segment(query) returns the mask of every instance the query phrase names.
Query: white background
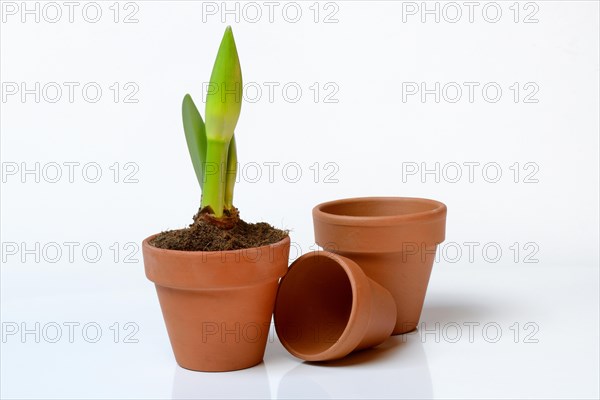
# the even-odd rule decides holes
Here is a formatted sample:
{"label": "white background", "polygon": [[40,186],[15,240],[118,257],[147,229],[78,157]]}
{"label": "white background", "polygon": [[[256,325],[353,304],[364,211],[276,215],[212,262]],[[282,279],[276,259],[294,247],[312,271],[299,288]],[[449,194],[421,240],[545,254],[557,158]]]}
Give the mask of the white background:
{"label": "white background", "polygon": [[[24,13],[22,2],[3,1],[0,47],[2,188],[1,192],[2,292],[1,394],[3,398],[224,397],[598,397],[598,321],[599,7],[596,1],[478,2],[471,15],[465,3],[430,2],[356,1],[277,3],[270,17],[267,3],[226,3],[232,14],[222,15],[223,3],[190,1],[78,2],[69,22],[69,7],[63,3],[25,2],[40,15]],[[187,225],[198,206],[200,194],[184,140],[180,112],[182,96],[189,91],[203,113],[203,83],[208,79],[225,25],[232,24],[248,90],[236,134],[241,169],[234,202],[247,222],[266,221],[292,232],[292,258],[314,248],[311,208],[319,202],[346,197],[384,195],[434,198],[448,204],[447,236],[433,273],[422,320],[426,324],[418,333],[391,339],[380,348],[329,367],[302,364],[285,352],[275,337],[269,343],[264,364],[246,371],[224,374],[193,373],[179,369],[173,359],[153,287],[144,277],[139,242],[150,234]],[[97,323],[103,331],[98,343],[88,343],[80,328],[87,323]],[[434,89],[439,82],[439,95],[408,92],[415,88]],[[51,344],[55,324],[62,326],[62,338]],[[72,344],[65,323],[77,323]],[[85,84],[103,90],[96,103],[94,88],[82,94]],[[501,327],[502,337],[493,343],[495,326]],[[457,324],[462,328],[460,339],[453,343]],[[439,15],[423,13],[423,7],[439,10]],[[469,338],[468,322],[479,323]],[[133,344],[123,338],[135,328]],[[23,329],[37,330],[39,334],[21,335]],[[71,102],[67,82],[75,87]],[[97,7],[103,14],[92,24]],[[53,103],[59,86],[63,96]],[[103,175],[93,184],[98,167]]]}

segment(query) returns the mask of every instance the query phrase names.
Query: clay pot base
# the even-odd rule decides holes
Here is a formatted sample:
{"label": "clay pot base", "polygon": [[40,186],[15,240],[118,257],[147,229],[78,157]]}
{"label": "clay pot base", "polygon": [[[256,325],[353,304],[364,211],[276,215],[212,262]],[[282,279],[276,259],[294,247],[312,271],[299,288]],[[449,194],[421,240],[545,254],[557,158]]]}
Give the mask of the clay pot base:
{"label": "clay pot base", "polygon": [[368,278],[352,260],[327,252],[313,252],[304,255],[294,262],[280,284],[274,312],[276,330],[281,343],[292,355],[307,361],[325,361],[339,359],[354,351],[378,345],[389,337],[394,327],[396,310],[392,296],[381,286]]}

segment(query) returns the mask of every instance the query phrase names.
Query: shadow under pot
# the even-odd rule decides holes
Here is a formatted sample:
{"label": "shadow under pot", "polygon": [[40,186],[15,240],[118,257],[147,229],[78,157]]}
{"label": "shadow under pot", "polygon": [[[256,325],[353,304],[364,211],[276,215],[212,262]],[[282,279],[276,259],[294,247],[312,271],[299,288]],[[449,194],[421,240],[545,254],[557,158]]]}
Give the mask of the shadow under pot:
{"label": "shadow under pot", "polygon": [[282,344],[292,355],[307,361],[325,361],[339,359],[354,351],[369,348],[382,343],[390,336],[394,327],[396,311],[394,300],[388,291],[372,280],[368,278],[358,265],[350,259],[331,253],[321,251],[304,254],[294,262],[280,283],[274,311],[274,319],[277,334]]}
{"label": "shadow under pot", "polygon": [[313,218],[316,243],[326,250],[345,256],[356,262],[369,277],[387,289],[395,299],[397,310],[396,322],[393,334],[401,334],[414,330],[418,325],[437,248],[440,243],[444,241],[447,209],[443,203],[433,200],[417,198],[389,197],[372,197],[337,200],[320,204],[313,209]]}
{"label": "shadow under pot", "polygon": [[261,362],[264,355],[279,280],[287,271],[290,242],[289,236],[273,245],[247,249],[209,252],[168,250],[152,246],[153,235],[142,242],[145,271],[147,278],[154,282],[173,351],[177,362],[183,368],[200,371],[228,371],[248,368]]}

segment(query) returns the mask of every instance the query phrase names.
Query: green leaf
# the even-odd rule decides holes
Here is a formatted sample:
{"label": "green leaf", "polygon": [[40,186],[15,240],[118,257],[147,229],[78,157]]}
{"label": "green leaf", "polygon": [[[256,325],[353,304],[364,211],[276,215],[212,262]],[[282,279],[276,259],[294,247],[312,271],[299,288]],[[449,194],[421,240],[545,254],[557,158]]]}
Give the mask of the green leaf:
{"label": "green leaf", "polygon": [[225,179],[224,174],[227,162],[229,144],[218,140],[214,140],[207,138],[206,166],[203,186],[202,187],[203,191],[201,205],[202,208],[209,206],[212,208],[215,217],[220,218],[223,216],[224,207],[225,185]]}
{"label": "green leaf", "polygon": [[234,187],[236,182],[237,172],[237,150],[235,138],[235,134],[231,140],[229,145],[228,154],[226,174],[225,194],[224,201],[224,205],[225,209],[233,209],[233,201]]}
{"label": "green leaf", "polygon": [[206,121],[206,135],[209,140],[218,140],[224,143],[229,143],[233,135],[241,110],[243,85],[241,69],[236,46],[231,27],[227,26],[214,64],[207,92],[205,113]]}
{"label": "green leaf", "polygon": [[201,189],[203,189],[205,161],[206,157],[207,141],[204,121],[201,116],[190,95],[186,94],[183,100],[182,107],[182,116],[186,140],[193,166]]}

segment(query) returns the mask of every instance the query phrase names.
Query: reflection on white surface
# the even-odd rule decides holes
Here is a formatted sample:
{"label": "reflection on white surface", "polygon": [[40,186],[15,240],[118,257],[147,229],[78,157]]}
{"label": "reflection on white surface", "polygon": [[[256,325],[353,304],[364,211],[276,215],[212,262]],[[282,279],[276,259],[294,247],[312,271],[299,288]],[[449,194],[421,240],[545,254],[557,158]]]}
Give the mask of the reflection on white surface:
{"label": "reflection on white surface", "polygon": [[281,399],[320,398],[362,398],[372,396],[375,390],[378,398],[432,398],[433,394],[431,376],[422,343],[418,340],[409,340],[402,336],[395,336],[376,348],[355,353],[341,360],[328,363],[302,363],[286,373],[280,381],[277,396]]}
{"label": "reflection on white surface", "polygon": [[228,399],[246,398],[261,399],[267,399],[271,397],[268,377],[264,363],[262,363],[251,368],[237,371],[217,373],[211,372],[199,372],[187,370],[176,365],[173,382],[172,395],[172,399],[217,399],[221,398]]}
{"label": "reflection on white surface", "polygon": [[[37,342],[34,334],[5,335],[5,342],[0,341],[0,398],[112,399],[219,398],[350,398],[420,397],[473,399],[492,398],[565,398],[598,399],[598,343],[599,285],[598,268],[572,267],[506,268],[438,268],[434,270],[418,331],[390,339],[380,346],[329,364],[308,364],[290,355],[271,331],[263,364],[246,370],[223,373],[206,373],[183,370],[176,366],[154,289],[139,272],[114,271],[101,264],[96,269],[13,267],[1,266],[1,323],[26,323],[29,330],[36,321],[41,324],[73,322],[81,323],[71,343],[66,329],[58,342],[52,343],[42,331]],[[89,343],[81,334],[81,325],[94,321],[102,327],[103,335],[97,343]],[[121,329],[117,344],[111,326],[133,322],[139,327],[134,343],[125,342],[125,331]],[[493,324],[502,331],[496,340],[494,328],[485,333],[485,324]],[[536,331],[527,328],[528,324],[536,326]]]}

